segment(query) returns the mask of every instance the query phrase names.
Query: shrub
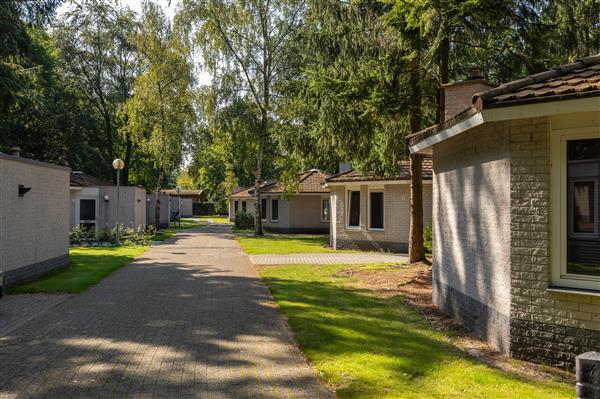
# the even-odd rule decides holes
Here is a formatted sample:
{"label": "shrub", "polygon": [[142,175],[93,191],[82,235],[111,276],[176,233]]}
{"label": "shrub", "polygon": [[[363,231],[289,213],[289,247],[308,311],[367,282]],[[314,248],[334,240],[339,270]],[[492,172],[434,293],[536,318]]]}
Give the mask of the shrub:
{"label": "shrub", "polygon": [[240,211],[235,214],[235,222],[234,220],[236,230],[245,230],[254,229],[254,217],[251,213],[243,212]]}
{"label": "shrub", "polygon": [[[108,244],[112,245],[116,245],[117,226],[113,228],[104,227],[98,229],[81,227],[77,226],[71,230],[69,236],[71,245],[104,245]],[[121,244],[128,245],[148,245],[152,236],[156,233],[154,226],[146,228],[140,225],[137,229],[131,228],[126,228],[121,224],[119,227],[119,236]]]}
{"label": "shrub", "polygon": [[425,250],[428,254],[432,252],[432,226],[428,224],[424,230],[423,239],[424,237],[424,246]]}

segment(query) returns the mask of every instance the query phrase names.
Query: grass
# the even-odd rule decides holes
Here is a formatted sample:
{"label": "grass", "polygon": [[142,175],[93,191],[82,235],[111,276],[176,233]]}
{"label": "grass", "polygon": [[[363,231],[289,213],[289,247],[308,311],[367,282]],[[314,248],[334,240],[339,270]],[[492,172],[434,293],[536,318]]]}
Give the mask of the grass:
{"label": "grass", "polygon": [[125,246],[121,247],[83,247],[70,249],[70,267],[58,270],[37,280],[11,288],[9,293],[79,293],[96,284],[115,270],[129,263],[137,256],[143,253],[148,247],[138,246]]}
{"label": "grass", "polygon": [[329,235],[315,235],[293,234],[294,235],[278,234],[274,235],[268,234],[262,237],[258,237],[241,235],[237,237],[241,245],[249,255],[270,254],[307,253],[317,253],[344,252],[342,251],[336,251],[329,246]]}
{"label": "grass", "polygon": [[[493,368],[469,357],[451,344],[441,333],[433,331],[420,315],[406,305],[402,296],[380,298],[373,292],[359,289],[352,277],[343,277],[335,274],[350,267],[346,265],[287,265],[260,269],[261,276],[270,288],[281,311],[288,319],[302,350],[320,372],[325,382],[334,387],[339,398],[361,398],[478,398],[485,399],[520,398],[557,399],[574,397],[574,387],[563,382],[530,380]],[[372,265],[364,268],[376,269],[381,266]]]}
{"label": "grass", "polygon": [[202,221],[208,222],[209,218],[213,223],[218,224],[231,224],[233,223],[229,221],[229,218],[225,216],[226,217],[215,215],[217,216],[201,216],[200,219]]}

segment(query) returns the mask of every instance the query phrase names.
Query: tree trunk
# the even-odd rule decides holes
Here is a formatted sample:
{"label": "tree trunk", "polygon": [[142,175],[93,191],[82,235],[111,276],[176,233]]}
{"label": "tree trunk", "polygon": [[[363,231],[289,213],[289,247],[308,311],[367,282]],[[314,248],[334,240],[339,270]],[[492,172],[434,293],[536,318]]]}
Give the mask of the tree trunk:
{"label": "tree trunk", "polygon": [[445,110],[446,106],[445,101],[445,94],[443,86],[448,83],[449,79],[449,40],[447,36],[442,39],[440,44],[439,53],[439,73],[438,102],[437,123],[443,123],[445,120]]}
{"label": "tree trunk", "polygon": [[[410,205],[410,224],[409,247],[409,261],[412,263],[426,260],[425,256],[423,240],[423,210],[422,187],[422,156],[417,154],[412,154],[410,158],[411,178]],[[421,102],[422,96],[421,89],[420,62],[420,57],[417,56],[410,75],[411,98],[410,113],[410,119],[411,131],[414,133],[421,130],[421,123],[422,115]]]}
{"label": "tree trunk", "polygon": [[[161,229],[160,228],[160,191],[162,183],[164,172],[162,165],[159,169],[159,173],[158,180],[155,193],[155,210],[154,214],[155,218],[155,222],[154,223],[157,230]],[[170,219],[170,214],[169,217]]]}
{"label": "tree trunk", "polygon": [[261,117],[261,132],[259,142],[259,151],[257,159],[257,167],[255,175],[255,212],[254,216],[255,222],[255,235],[260,236],[264,235],[262,223],[261,196],[262,170],[268,130],[268,118],[267,111],[263,109]]}
{"label": "tree trunk", "polygon": [[128,185],[129,183],[129,178],[130,164],[132,156],[133,148],[133,144],[130,137],[128,136],[127,135],[126,142],[126,147],[124,160],[125,166],[123,170],[122,177],[123,175],[123,185]]}

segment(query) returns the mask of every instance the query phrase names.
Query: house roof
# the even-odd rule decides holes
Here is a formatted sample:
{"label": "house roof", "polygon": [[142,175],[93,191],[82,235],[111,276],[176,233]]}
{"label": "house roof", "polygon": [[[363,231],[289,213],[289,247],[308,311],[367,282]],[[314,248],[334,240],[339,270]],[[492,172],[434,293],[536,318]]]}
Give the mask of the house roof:
{"label": "house roof", "polygon": [[84,173],[80,171],[72,171],[70,175],[70,186],[75,187],[103,186],[114,186],[113,182],[109,182]]}
{"label": "house roof", "polygon": [[531,75],[525,78],[502,84],[497,87],[477,93],[472,97],[472,105],[454,117],[441,124],[435,125],[409,136],[409,146],[412,146],[441,131],[456,125],[485,109],[506,107],[554,101],[558,101],[588,97],[600,96],[600,55],[582,58],[574,62],[558,66],[543,72]]}
{"label": "house roof", "polygon": [[[333,175],[325,180],[328,183],[365,182],[374,181],[372,182],[385,181],[410,180],[411,176],[410,169],[410,160],[403,160],[398,163],[399,167],[399,172],[396,176],[386,177],[370,173],[371,174],[361,174],[354,169]],[[423,180],[431,180],[433,176],[433,162],[431,157],[423,157],[422,172]]]}
{"label": "house roof", "polygon": [[184,196],[203,196],[203,190],[196,190],[182,189],[178,194],[176,190],[177,189],[167,189],[161,191],[165,194],[167,194],[173,196],[179,196],[177,195]]}
{"label": "house roof", "polygon": [[[297,194],[320,193],[329,193],[329,189],[323,186],[325,179],[331,176],[331,174],[317,169],[311,169],[311,170],[300,173],[298,177],[298,188],[296,192]],[[283,193],[284,189],[278,181],[266,181],[261,186],[261,193],[274,194]],[[250,187],[248,188],[244,188],[231,194],[229,198],[246,198],[254,196],[254,187]]]}

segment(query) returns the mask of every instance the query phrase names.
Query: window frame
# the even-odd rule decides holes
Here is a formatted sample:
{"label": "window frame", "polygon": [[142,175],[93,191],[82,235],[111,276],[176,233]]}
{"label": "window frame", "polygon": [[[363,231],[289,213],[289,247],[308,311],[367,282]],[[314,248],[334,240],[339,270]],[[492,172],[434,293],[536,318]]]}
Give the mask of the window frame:
{"label": "window frame", "polygon": [[[328,196],[325,196],[321,197],[321,222],[323,223],[327,223],[331,221],[331,198]],[[324,205],[324,201],[328,201],[328,212],[327,214],[328,218],[326,219],[322,216],[324,216],[324,209],[325,209]]]}
{"label": "window frame", "polygon": [[238,200],[234,200],[233,209],[234,216],[237,212],[238,212],[240,207],[239,206],[239,202]]}
{"label": "window frame", "polygon": [[241,208],[243,213],[247,213],[247,201],[241,201]]}
{"label": "window frame", "polygon": [[[553,288],[580,289],[600,292],[600,276],[567,273],[568,261],[568,242],[569,236],[572,232],[571,226],[572,222],[570,203],[571,190],[568,175],[568,162],[567,145],[570,140],[598,139],[598,128],[580,128],[578,129],[565,129],[551,131],[551,152],[552,156],[551,171],[551,215],[559,215],[551,219],[551,279]],[[595,202],[599,202],[597,191]],[[590,177],[585,181],[596,180]],[[596,187],[600,189],[600,181]],[[596,208],[597,218],[600,217]],[[576,181],[578,177],[570,179]],[[581,236],[580,232],[574,234]],[[587,237],[591,236],[584,233]]]}
{"label": "window frame", "polygon": [[[368,211],[367,217],[368,221],[367,228],[370,231],[385,231],[385,190],[382,188],[374,188],[368,190],[368,206],[367,213]],[[371,226],[371,193],[382,193],[382,221],[383,227],[380,228]]]}
{"label": "window frame", "polygon": [[[278,223],[279,221],[279,202],[280,202],[278,198],[271,198],[270,201],[271,205],[270,210],[271,208],[270,216],[269,214],[270,218],[269,220],[273,223]],[[274,212],[273,211],[273,205],[276,201],[277,205],[277,210],[276,215],[277,213],[277,219],[274,219],[273,216]]]}
{"label": "window frame", "polygon": [[[261,211],[261,221],[265,222],[268,221],[268,198],[266,197],[260,199]],[[263,209],[263,200],[265,202],[265,206]]]}
{"label": "window frame", "polygon": [[[346,210],[345,215],[346,213],[345,228],[348,230],[360,230],[362,227],[362,208],[361,210],[362,204],[362,192],[360,189],[356,190],[350,189],[346,189]],[[351,198],[353,192],[359,192],[359,222],[357,226],[350,225]]]}

